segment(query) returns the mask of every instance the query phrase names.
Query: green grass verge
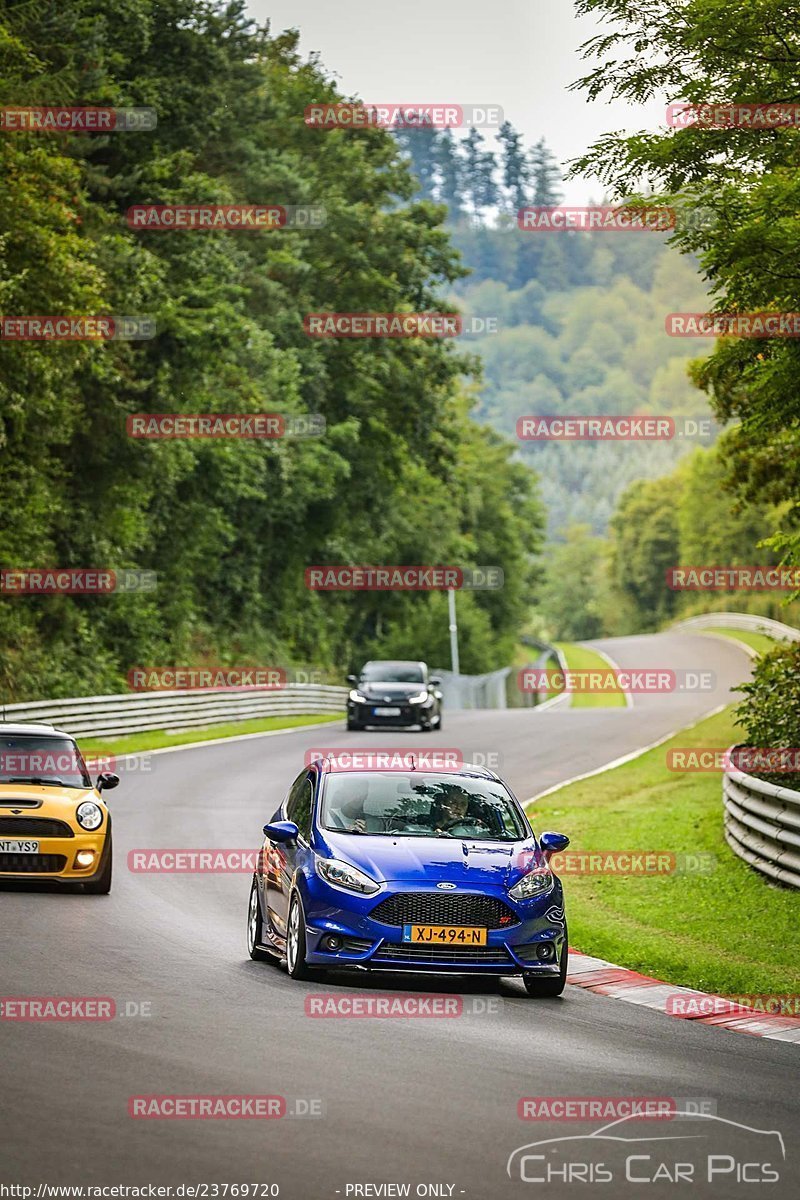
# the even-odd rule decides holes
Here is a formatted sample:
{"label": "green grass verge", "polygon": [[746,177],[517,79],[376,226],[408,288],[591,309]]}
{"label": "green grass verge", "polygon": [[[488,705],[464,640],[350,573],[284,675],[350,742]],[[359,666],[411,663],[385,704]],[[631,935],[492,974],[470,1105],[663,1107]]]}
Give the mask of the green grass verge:
{"label": "green grass verge", "polygon": [[[596,652],[581,644],[560,642],[555,644],[563,653],[569,668],[575,670],[595,670],[608,671],[609,667],[608,662]],[[602,692],[576,692],[571,696],[570,707],[578,708],[597,707],[625,707],[626,703],[624,693],[619,689]]]}
{"label": "green grass verge", "polygon": [[86,753],[106,753],[118,755],[158,749],[166,747],[195,744],[215,739],[273,730],[290,729],[316,723],[341,721],[345,716],[344,712],[335,714],[312,714],[281,717],[277,716],[230,723],[177,732],[158,730],[114,738],[96,738],[80,739],[80,749]]}
{"label": "green grass verge", "polygon": [[697,631],[701,633],[711,633],[726,636],[729,640],[740,641],[753,649],[759,654],[766,653],[775,647],[778,643],[770,637],[760,633],[733,629],[725,627],[710,627]]}
{"label": "green grass verge", "polygon": [[669,747],[728,746],[740,738],[729,709],[685,731],[634,761],[584,781],[573,784],[534,803],[530,810],[536,830],[556,829],[569,835],[575,850],[648,850],[714,853],[717,863],[714,873],[631,877],[564,875],[571,942],[575,948],[673,983],[719,993],[800,992],[800,956],[798,952],[800,893],[772,886],[735,856],[724,841],[720,774],[674,773],[666,768],[665,753]]}

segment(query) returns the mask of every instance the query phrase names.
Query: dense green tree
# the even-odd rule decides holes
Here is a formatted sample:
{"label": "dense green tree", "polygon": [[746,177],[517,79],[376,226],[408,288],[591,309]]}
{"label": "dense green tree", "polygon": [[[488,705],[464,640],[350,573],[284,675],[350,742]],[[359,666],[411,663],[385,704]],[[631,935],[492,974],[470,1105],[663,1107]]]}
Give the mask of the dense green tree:
{"label": "dense green tree", "polygon": [[674,615],[677,606],[676,594],[667,587],[667,571],[681,563],[677,515],[680,493],[675,479],[638,480],[623,495],[611,522],[612,543],[610,571],[613,585],[635,605],[641,629],[656,628],[664,621]]}
{"label": "dense green tree", "polygon": [[454,139],[451,129],[447,128],[441,131],[435,145],[435,154],[438,185],[436,198],[447,206],[450,221],[457,222],[462,219],[465,209],[465,172],[460,143]]}
{"label": "dense green tree", "polygon": [[[3,313],[144,313],[156,319],[156,337],[139,343],[4,343],[0,392],[0,495],[9,518],[2,524],[2,561],[10,566],[136,566],[158,571],[155,593],[89,597],[2,598],[0,623],[6,697],[116,689],[135,662],[281,661],[340,667],[384,636],[421,653],[416,621],[435,596],[308,593],[303,568],[312,563],[490,562],[484,555],[507,555],[512,585],[500,595],[476,594],[468,602],[482,613],[464,650],[475,663],[498,666],[521,617],[527,573],[542,536],[532,473],[509,461],[509,447],[486,451],[498,493],[514,496],[517,506],[486,503],[475,531],[476,475],[460,470],[460,444],[487,437],[467,417],[461,383],[475,362],[438,339],[313,339],[304,334],[303,316],[316,311],[426,311],[447,308],[441,294],[463,271],[441,223],[443,210],[423,199],[393,136],[382,130],[314,129],[302,121],[306,105],[342,99],[315,60],[301,60],[294,32],[274,38],[247,18],[242,2],[128,0],[109,17],[88,0],[6,3],[1,16],[4,103],[153,106],[159,122],[152,132],[57,136],[25,131],[0,138],[5,193],[0,212]],[[133,232],[123,219],[131,204],[200,201],[325,205],[326,224],[254,234]],[[328,424],[325,436],[276,441],[135,441],[126,436],[125,417],[132,412],[319,412]]]}
{"label": "dense green tree", "polygon": [[546,557],[546,572],[537,596],[537,611],[542,617],[548,636],[555,639],[582,640],[597,638],[605,632],[603,606],[606,583],[606,565],[607,547],[603,540],[593,536],[587,525],[572,525],[566,531],[564,542],[552,546]]}
{"label": "dense green tree", "polygon": [[[762,127],[738,120],[679,122],[654,133],[608,134],[574,164],[575,172],[593,172],[620,197],[634,195],[644,182],[660,200],[678,201],[681,218],[674,239],[683,251],[695,254],[712,291],[714,311],[721,313],[796,312],[800,309],[798,276],[794,266],[800,247],[797,216],[800,209],[800,132],[792,120],[782,127]],[[592,69],[578,84],[590,95],[642,102],[657,96],[688,105],[795,104],[800,45],[796,6],[784,0],[731,0],[646,0],[637,6],[613,0],[579,0],[578,12],[610,20],[609,28],[585,45]],[[800,344],[795,337],[759,338],[725,337],[694,371],[695,381],[709,394],[719,418],[739,420],[727,443],[728,479],[746,498],[790,502],[775,546],[800,562],[800,533],[796,532],[800,497]]]}
{"label": "dense green tree", "polygon": [[522,136],[507,119],[501,126],[497,135],[502,147],[502,178],[506,198],[512,211],[517,211],[526,204],[530,179],[530,169],[522,144]]}
{"label": "dense green tree", "polygon": [[417,124],[406,127],[401,126],[394,132],[397,142],[409,159],[411,171],[419,182],[421,195],[427,199],[432,200],[437,198],[437,178],[440,160],[440,150],[439,145],[442,134],[432,125],[430,118]]}
{"label": "dense green tree", "polygon": [[540,138],[530,152],[530,175],[533,191],[530,203],[537,206],[548,206],[557,205],[562,198],[561,185],[562,175],[556,159],[547,146],[544,138]]}
{"label": "dense green tree", "polygon": [[469,197],[471,210],[474,216],[482,218],[486,209],[494,208],[498,200],[499,192],[496,178],[497,164],[493,151],[485,149],[484,139],[477,128],[473,127],[463,140],[465,191]]}

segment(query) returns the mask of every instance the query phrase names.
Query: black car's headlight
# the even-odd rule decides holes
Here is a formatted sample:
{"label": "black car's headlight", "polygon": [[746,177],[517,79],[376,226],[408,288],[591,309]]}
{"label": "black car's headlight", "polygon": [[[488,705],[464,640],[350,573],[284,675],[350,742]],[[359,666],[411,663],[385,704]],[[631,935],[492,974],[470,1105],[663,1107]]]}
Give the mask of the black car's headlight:
{"label": "black car's headlight", "polygon": [[103,814],[99,806],[93,801],[85,801],[79,805],[76,811],[76,818],[80,826],[89,831],[94,831],[102,824]]}
{"label": "black car's headlight", "polygon": [[323,880],[342,889],[362,894],[371,894],[379,890],[380,885],[364,873],[346,862],[340,860],[317,857],[315,861],[317,872]]}
{"label": "black car's headlight", "polygon": [[533,870],[521,878],[509,891],[509,896],[516,900],[528,900],[547,893],[553,888],[554,878],[548,867],[541,867]]}
{"label": "black car's headlight", "polygon": [[408,697],[408,703],[412,705],[423,704],[427,702],[429,698],[429,694],[427,690],[424,689],[416,694]]}
{"label": "black car's headlight", "polygon": [[366,697],[356,690],[351,690],[349,694],[349,700],[355,703],[367,703],[367,697]]}

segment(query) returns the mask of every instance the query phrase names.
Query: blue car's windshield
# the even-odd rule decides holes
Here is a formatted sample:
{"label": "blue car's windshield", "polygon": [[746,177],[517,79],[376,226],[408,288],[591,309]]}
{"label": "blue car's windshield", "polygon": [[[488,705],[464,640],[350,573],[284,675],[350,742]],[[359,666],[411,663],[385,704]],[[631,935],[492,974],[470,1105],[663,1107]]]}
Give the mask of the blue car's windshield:
{"label": "blue car's windshield", "polygon": [[512,799],[502,784],[491,780],[443,774],[404,772],[334,773],[326,777],[322,808],[322,826],[333,831],[376,835],[418,837],[465,837],[471,840],[519,840],[531,836]]}

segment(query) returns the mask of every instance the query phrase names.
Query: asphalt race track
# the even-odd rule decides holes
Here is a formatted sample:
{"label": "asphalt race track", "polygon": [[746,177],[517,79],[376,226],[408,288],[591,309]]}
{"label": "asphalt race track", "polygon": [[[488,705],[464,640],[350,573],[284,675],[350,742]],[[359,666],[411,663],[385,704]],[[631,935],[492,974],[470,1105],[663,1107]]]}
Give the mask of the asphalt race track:
{"label": "asphalt race track", "polygon": [[[716,672],[715,691],[636,697],[628,709],[448,713],[442,734],[347,734],[340,725],[154,755],[150,774],[129,775],[109,798],[114,817],[115,881],[110,897],[67,895],[31,885],[2,891],[2,994],[16,996],[109,996],[123,1012],[127,1004],[150,1005],[151,1016],[78,1023],[0,1021],[5,1178],[23,1183],[102,1184],[275,1183],[289,1200],[393,1193],[352,1189],[367,1184],[439,1185],[439,1194],[476,1198],[586,1194],[586,1185],[524,1183],[505,1174],[511,1151],[537,1139],[592,1132],[592,1125],[530,1124],[516,1116],[521,1095],[708,1097],[715,1100],[720,1117],[785,1136],[787,1157],[779,1184],[596,1185],[599,1195],[702,1196],[799,1195],[800,1169],[792,1135],[800,1126],[800,1047],[701,1026],[570,987],[559,1000],[530,1001],[516,981],[482,985],[340,975],[321,983],[293,983],[282,968],[249,961],[245,947],[247,874],[133,874],[126,868],[128,850],[155,847],[258,847],[262,828],[298,773],[307,746],[407,745],[459,747],[465,755],[498,753],[499,769],[522,799],[649,744],[730,700],[729,689],[749,673],[749,660],[735,644],[693,635],[666,634],[598,643],[621,666],[683,667]],[[470,1012],[457,1019],[311,1020],[303,1009],[307,992],[364,990],[462,993],[468,1004],[487,997],[499,1012]],[[171,1094],[268,1094],[321,1104],[322,1115],[265,1120],[140,1120],[127,1116],[130,1095]]]}

